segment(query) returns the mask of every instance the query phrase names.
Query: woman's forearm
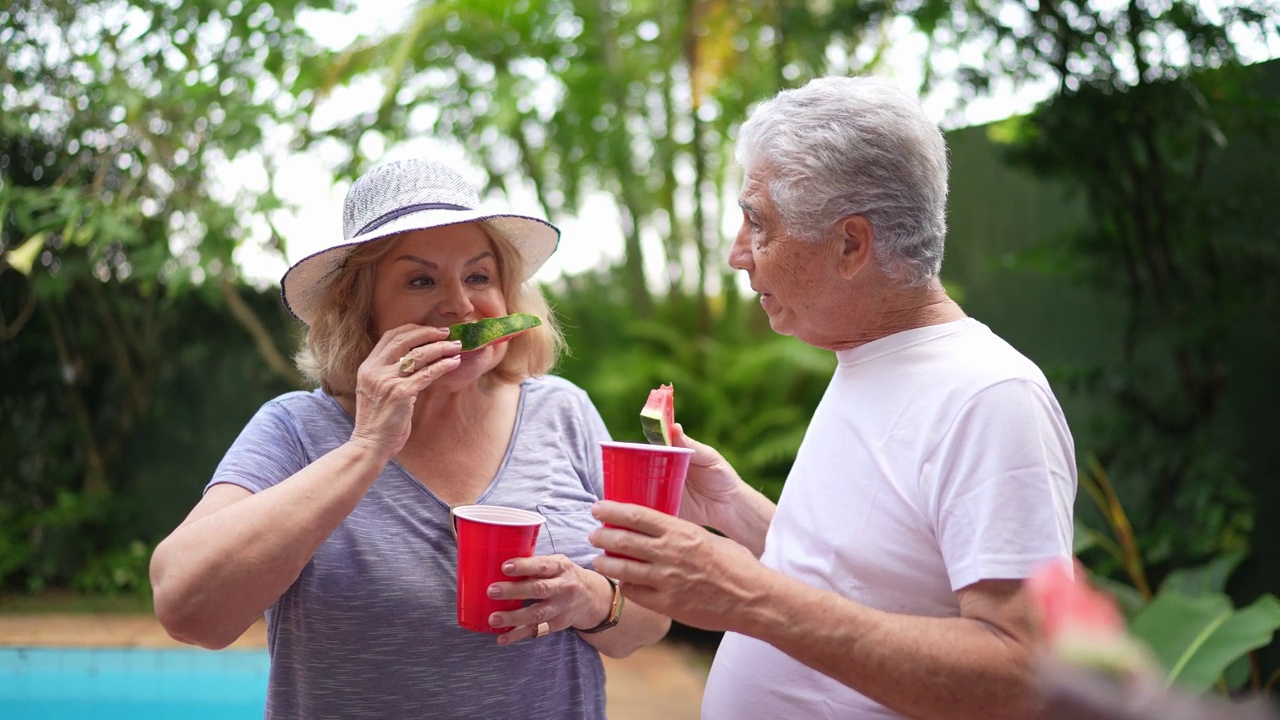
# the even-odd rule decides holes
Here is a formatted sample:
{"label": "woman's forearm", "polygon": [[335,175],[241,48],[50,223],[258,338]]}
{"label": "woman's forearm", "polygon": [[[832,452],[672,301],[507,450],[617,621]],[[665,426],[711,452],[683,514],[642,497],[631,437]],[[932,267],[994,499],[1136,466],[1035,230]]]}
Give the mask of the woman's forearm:
{"label": "woman's forearm", "polygon": [[[581,637],[605,656],[613,658],[625,658],[640,648],[657,642],[665,636],[670,627],[670,618],[635,604],[626,604],[624,597],[622,613],[616,626],[600,633],[579,633]],[[606,602],[603,606],[612,610],[613,586],[604,580],[604,593],[602,597]]]}
{"label": "woman's forearm", "polygon": [[319,547],[359,502],[388,461],[364,447],[348,442],[282,482],[255,495],[235,486],[214,486],[178,529],[157,546],[150,563],[156,616],[175,639],[209,648],[225,647],[238,638],[294,582]]}

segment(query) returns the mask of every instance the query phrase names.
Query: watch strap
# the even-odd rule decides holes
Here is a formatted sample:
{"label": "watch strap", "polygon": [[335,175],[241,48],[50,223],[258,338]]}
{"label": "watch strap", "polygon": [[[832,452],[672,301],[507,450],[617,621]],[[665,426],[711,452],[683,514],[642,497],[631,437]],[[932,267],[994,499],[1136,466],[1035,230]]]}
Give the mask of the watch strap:
{"label": "watch strap", "polygon": [[615,579],[607,576],[603,576],[610,584],[613,592],[613,596],[609,614],[602,622],[590,628],[584,629],[578,629],[578,633],[594,634],[616,626],[620,620],[625,601],[619,582]]}

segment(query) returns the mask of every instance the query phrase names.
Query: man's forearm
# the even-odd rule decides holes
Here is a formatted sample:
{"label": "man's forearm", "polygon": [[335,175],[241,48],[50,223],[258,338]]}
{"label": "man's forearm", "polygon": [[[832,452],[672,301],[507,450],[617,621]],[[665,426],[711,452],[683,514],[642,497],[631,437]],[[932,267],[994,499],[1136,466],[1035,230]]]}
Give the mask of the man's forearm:
{"label": "man's forearm", "polygon": [[868,608],[829,592],[821,591],[770,570],[761,601],[745,607],[730,629],[761,639],[806,665],[833,678],[897,712],[921,720],[993,720],[1036,717],[1039,709],[1031,669],[1031,651],[1026,643],[982,621],[963,618],[931,618],[890,613]]}

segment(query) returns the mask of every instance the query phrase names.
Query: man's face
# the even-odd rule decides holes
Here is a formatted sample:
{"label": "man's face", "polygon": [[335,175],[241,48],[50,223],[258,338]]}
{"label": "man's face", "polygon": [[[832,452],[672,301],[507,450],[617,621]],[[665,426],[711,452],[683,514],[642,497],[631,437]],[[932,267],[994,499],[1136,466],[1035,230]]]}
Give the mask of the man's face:
{"label": "man's face", "polygon": [[817,334],[829,309],[830,293],[823,292],[832,279],[832,242],[825,240],[814,241],[794,238],[787,234],[768,191],[765,172],[748,172],[739,200],[743,213],[742,225],[729,252],[729,266],[748,273],[752,289],[760,293],[760,301],[774,331],[780,334],[796,336],[805,341]]}

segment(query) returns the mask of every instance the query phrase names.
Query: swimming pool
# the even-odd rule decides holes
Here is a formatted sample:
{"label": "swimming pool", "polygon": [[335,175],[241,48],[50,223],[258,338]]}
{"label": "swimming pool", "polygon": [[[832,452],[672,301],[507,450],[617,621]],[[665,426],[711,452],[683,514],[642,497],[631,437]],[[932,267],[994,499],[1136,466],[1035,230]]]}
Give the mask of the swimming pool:
{"label": "swimming pool", "polygon": [[231,720],[263,718],[269,662],[266,651],[184,649],[0,647],[0,718],[7,720],[162,720]]}

